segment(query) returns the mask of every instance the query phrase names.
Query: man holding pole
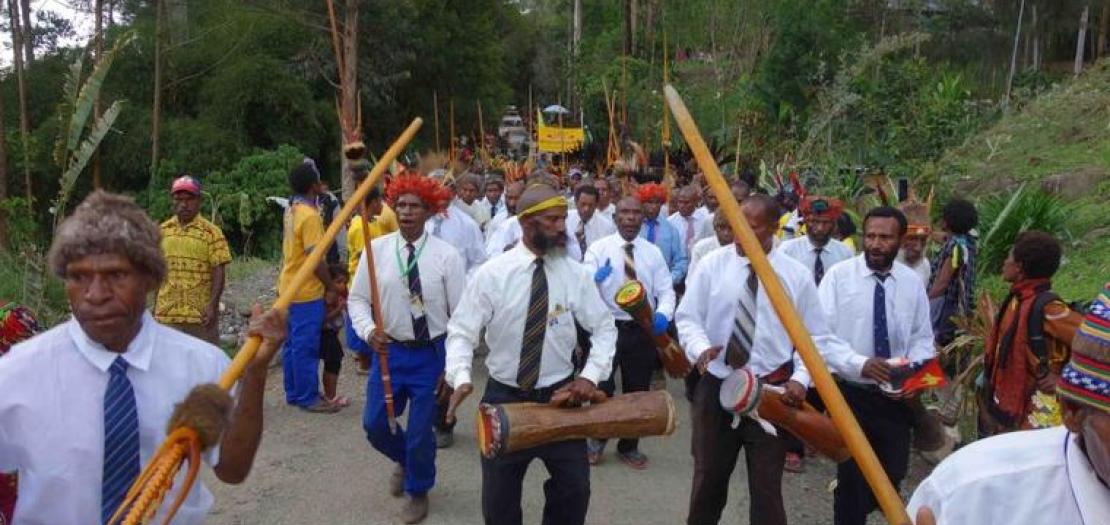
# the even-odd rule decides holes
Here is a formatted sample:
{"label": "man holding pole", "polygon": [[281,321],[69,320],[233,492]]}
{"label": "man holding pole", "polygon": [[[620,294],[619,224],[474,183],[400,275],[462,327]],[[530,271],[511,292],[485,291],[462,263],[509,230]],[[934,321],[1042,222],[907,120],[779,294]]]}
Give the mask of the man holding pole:
{"label": "man holding pole", "polygon": [[[750,523],[785,525],[786,517],[781,489],[785,452],[784,430],[777,429],[777,435],[770,434],[756,421],[746,416],[734,427],[732,414],[725,411],[719,400],[721,384],[736,369],[746,367],[763,383],[784,387],[783,401],[797,407],[804,401],[811,378],[758,280],[749,259],[737,245],[737,249],[718,249],[704,258],[688,281],[686,292],[676,312],[675,320],[682,345],[702,375],[693,391],[692,422],[692,448],[695,462],[693,483],[687,524],[692,525],[717,524],[727,501],[729,479],[741,449],[745,449],[750,499]],[[835,367],[838,358],[850,352],[839,339],[829,333],[817,301],[817,293],[810,273],[801,264],[775,249],[768,257],[799,315],[826,359]],[[762,194],[747,198],[741,209],[764,251],[771,251],[779,215],[776,201]]]}
{"label": "man holding pole", "polygon": [[[427,493],[434,486],[436,445],[433,424],[437,416],[436,401],[444,369],[444,339],[448,319],[460,299],[465,283],[465,264],[457,251],[445,241],[425,232],[425,221],[446,208],[451,199],[450,193],[435,180],[413,173],[398,176],[388,188],[387,198],[398,217],[399,231],[373,240],[371,248],[376,267],[371,268],[365,254],[360,260],[349,296],[350,316],[356,332],[379,354],[387,354],[397,415],[410,406],[407,430],[394,429],[395,421],[388,421],[381,360],[374,358],[369,378],[363,425],[372,446],[396,463],[389,490],[394,496],[409,495],[401,515],[405,523],[420,523],[428,513]],[[375,318],[369,271],[375,272],[380,302],[377,309],[382,318]]]}
{"label": "man holding pole", "polygon": [[[616,331],[612,315],[601,298],[587,269],[565,257],[567,200],[550,186],[535,184],[525,191],[519,201],[522,242],[494,258],[476,272],[448,326],[447,353],[447,381],[454,387],[449,414],[453,414],[461,401],[472,391],[471,374],[473,352],[483,328],[489,353],[485,361],[490,375],[483,398],[485,403],[549,402],[554,395],[576,405],[595,398],[598,384],[609,375],[615,350]],[[551,477],[544,484],[546,499],[542,521],[544,525],[582,525],[585,521],[590,495],[589,471],[585,439],[555,442],[489,459],[482,458],[482,506],[485,525],[520,525],[524,522],[521,506],[522,485],[529,465],[535,458],[543,461]],[[572,357],[576,342],[575,320],[591,334],[592,349],[581,373],[575,378]]]}
{"label": "man holding pole", "polygon": [[[864,253],[832,268],[827,272],[819,288],[820,302],[833,331],[855,351],[847,357],[847,366],[835,367],[840,376],[840,388],[886,472],[896,487],[904,477],[908,467],[913,419],[911,410],[903,395],[879,388],[891,381],[893,368],[889,360],[903,357],[911,363],[923,362],[935,356],[929,306],[922,281],[912,269],[895,261],[908,222],[900,210],[890,207],[879,207],[868,212],[864,219]],[[851,460],[837,465],[837,489],[834,494],[834,519],[836,525],[863,525],[877,504],[871,489],[855,461]]]}

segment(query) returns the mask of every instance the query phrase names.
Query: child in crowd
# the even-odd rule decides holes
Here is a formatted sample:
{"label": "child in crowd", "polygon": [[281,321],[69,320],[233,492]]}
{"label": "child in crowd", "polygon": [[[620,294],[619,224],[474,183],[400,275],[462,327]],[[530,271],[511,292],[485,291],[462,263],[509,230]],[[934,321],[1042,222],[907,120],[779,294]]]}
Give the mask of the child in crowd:
{"label": "child in crowd", "polygon": [[344,329],[344,323],[346,308],[348,272],[342,264],[333,264],[328,267],[330,275],[335,291],[326,295],[326,308],[325,321],[321,332],[320,351],[320,358],[323,362],[323,370],[322,382],[324,399],[333,405],[340,407],[349,406],[350,400],[345,396],[338,395],[337,391],[338,379],[343,357],[343,349],[339,339],[339,331]]}

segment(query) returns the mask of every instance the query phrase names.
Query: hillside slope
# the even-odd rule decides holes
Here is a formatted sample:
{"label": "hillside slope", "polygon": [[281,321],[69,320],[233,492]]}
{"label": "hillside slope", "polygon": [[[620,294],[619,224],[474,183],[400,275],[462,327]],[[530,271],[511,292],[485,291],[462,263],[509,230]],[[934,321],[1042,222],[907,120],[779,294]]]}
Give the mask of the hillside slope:
{"label": "hillside slope", "polygon": [[942,187],[951,188],[953,194],[977,198],[1013,191],[1023,182],[1038,186],[1046,192],[1054,194],[1073,207],[1067,226],[1070,236],[1065,245],[1065,260],[1055,280],[1056,289],[1067,299],[1091,298],[1101,284],[1110,280],[1110,123],[1110,61],[1103,60],[1077,79],[1063,83],[1033,101],[1021,110],[1004,117],[996,124],[948,153],[937,163],[935,175],[939,177]]}

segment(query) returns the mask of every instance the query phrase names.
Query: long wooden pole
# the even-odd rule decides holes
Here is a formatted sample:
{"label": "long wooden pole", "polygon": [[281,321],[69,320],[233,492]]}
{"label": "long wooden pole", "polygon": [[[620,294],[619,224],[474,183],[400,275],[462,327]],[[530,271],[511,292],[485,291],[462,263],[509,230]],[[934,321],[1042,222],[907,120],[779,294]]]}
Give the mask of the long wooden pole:
{"label": "long wooden pole", "polygon": [[[370,289],[371,311],[375,324],[375,335],[384,332],[384,320],[381,310],[381,302],[374,258],[372,251],[368,218],[370,212],[369,207],[363,200],[360,218],[363,235],[364,252],[366,256],[368,280]],[[376,352],[379,360],[379,368],[383,389],[388,424],[391,434],[396,434],[397,430],[396,415],[388,356],[388,352],[384,353]]]}
{"label": "long wooden pole", "polygon": [[741,212],[692,118],[677,91],[668,84],[664,89],[668,104],[710,187],[719,200],[719,210],[723,210],[733,232],[751,263],[777,315],[802,359],[833,421],[874,493],[881,509],[890,523],[898,525],[911,525],[903,503],[841,393],[771,266],[767,257]]}
{"label": "long wooden pole", "polygon": [[[351,197],[338,213],[324,234],[322,239],[308,256],[285,290],[272,305],[272,309],[287,310],[297,290],[304,286],[310,278],[314,278],[314,270],[336,238],[341,228],[350,218],[360,203],[364,202],[372,187],[380,180],[387,168],[400,154],[422,125],[423,121],[420,117],[414,119],[401,135],[379,159],[363,183],[359,185]],[[243,345],[221,377],[218,385],[228,391],[241,376],[256,353],[261,342],[261,337],[251,336]]]}
{"label": "long wooden pole", "polygon": [[453,165],[456,156],[455,141],[455,115],[453,99],[452,97],[449,101],[449,156],[448,154],[449,163]]}

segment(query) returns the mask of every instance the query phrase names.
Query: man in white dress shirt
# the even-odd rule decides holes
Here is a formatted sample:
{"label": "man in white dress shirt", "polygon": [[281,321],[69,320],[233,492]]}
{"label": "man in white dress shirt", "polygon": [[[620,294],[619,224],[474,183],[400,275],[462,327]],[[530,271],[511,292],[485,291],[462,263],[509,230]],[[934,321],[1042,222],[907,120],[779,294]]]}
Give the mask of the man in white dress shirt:
{"label": "man in white dress shirt", "polygon": [[[697,236],[697,240],[701,240],[715,237],[715,229],[712,218],[716,216],[719,209],[719,204],[712,207],[706,207],[710,212],[709,219],[702,224]],[[742,180],[733,180],[729,182],[730,191],[738,204],[742,204],[745,199],[751,194],[750,186]],[[711,191],[707,193],[705,199],[708,205],[711,198],[716,201]]]}
{"label": "man in white dress shirt", "polygon": [[[960,450],[945,460],[918,487],[908,503],[911,517],[927,507],[935,514],[935,523],[943,525],[1020,523],[1028,525],[1083,524],[1105,523],[1110,513],[1110,357],[1110,284],[1106,284],[1093,304],[1072,342],[1072,354],[1057,383],[1056,390],[1062,409],[1063,425],[1043,430],[1013,432],[978,441]],[[934,525],[930,521],[919,520],[917,525]]]}
{"label": "man in white dress shirt", "polygon": [[504,172],[496,170],[486,174],[485,183],[483,189],[484,197],[477,203],[491,219],[504,210],[505,206],[502,198],[505,188]]}
{"label": "man in white dress shirt", "polygon": [[606,179],[603,175],[599,174],[591,179],[589,183],[593,185],[598,193],[597,212],[611,221],[615,219],[615,201],[620,199],[621,195],[614,190],[615,185],[610,181]]}
{"label": "man in white dress shirt", "polygon": [[517,181],[508,185],[504,192],[503,199],[503,206],[493,215],[485,230],[485,239],[487,248],[489,243],[499,231],[503,224],[516,215],[516,206],[519,199],[525,188],[524,182]]}
{"label": "man in white dress shirt", "polygon": [[[597,292],[588,269],[564,256],[566,208],[565,198],[548,186],[533,185],[521,196],[520,205],[524,236],[521,244],[491,260],[476,272],[448,326],[447,349],[447,382],[455,388],[451,398],[451,414],[471,390],[472,359],[482,328],[490,351],[485,361],[490,375],[483,398],[483,403],[550,402],[553,396],[571,405],[597,398],[597,384],[609,376],[615,349],[616,331],[610,311]],[[486,525],[520,525],[524,522],[520,503],[524,478],[531,460],[542,459],[551,477],[544,484],[546,499],[541,523],[545,525],[583,525],[589,502],[589,470],[584,439],[556,442],[490,459],[482,458],[482,510]],[[576,341],[575,320],[591,333],[592,351],[580,374],[575,379],[571,360]]]}
{"label": "man in white dress shirt", "polygon": [[472,173],[466,173],[456,182],[457,194],[454,204],[457,207],[464,210],[473,219],[479,224],[480,229],[484,229],[490,219],[489,208],[483,207],[478,199],[481,187],[481,182],[478,176]]}
{"label": "man in white dress shirt", "polygon": [[379,353],[388,356],[396,413],[400,416],[408,408],[407,428],[394,433],[388,425],[379,359],[373,359],[367,383],[367,401],[362,424],[372,445],[396,464],[389,489],[394,496],[408,495],[401,517],[405,523],[418,523],[426,517],[428,510],[428,493],[435,483],[436,436],[432,428],[437,419],[437,396],[445,365],[444,339],[448,319],[459,301],[465,285],[465,265],[457,251],[448,243],[425,232],[424,222],[447,206],[451,196],[435,180],[415,174],[398,176],[389,186],[387,197],[398,218],[399,231],[373,240],[372,244],[383,319],[378,328],[372,314],[367,258],[361,257],[349,294],[349,313],[356,332]]}
{"label": "man in white dress shirt", "polygon": [[831,237],[843,208],[840,200],[817,196],[807,196],[801,203],[800,210],[805,221],[806,231],[805,235],[782,241],[779,249],[785,254],[797,260],[810,270],[813,275],[816,285],[820,284],[826,272],[835,264],[853,257],[853,251],[840,241]]}
{"label": "man in white dress shirt", "polygon": [[575,209],[568,211],[566,230],[569,236],[567,248],[568,255],[576,261],[582,261],[588,247],[598,240],[616,232],[617,228],[613,222],[597,212],[597,207],[599,195],[595,187],[587,184],[581,184],[576,188],[574,203]]}
{"label": "man in white dress shirt", "polygon": [[[615,392],[615,371],[620,367],[623,393],[647,391],[651,385],[652,374],[659,364],[656,348],[651,336],[665,333],[673,315],[676,300],[669,270],[659,248],[638,235],[644,219],[642,205],[635,197],[626,197],[618,201],[616,214],[618,232],[591,244],[583,262],[593,274],[602,298],[612,312],[618,333],[613,371],[601,387],[609,396]],[[628,281],[639,281],[644,287],[646,296],[654,311],[653,335],[646,333],[636,320],[615,303],[616,292]],[[620,460],[635,469],[642,470],[647,467],[648,457],[638,450],[639,439],[620,439],[617,446],[617,455]],[[600,463],[606,442],[591,440],[589,454],[590,464]]]}
{"label": "man in white dress shirt", "polygon": [[[893,207],[879,207],[868,212],[863,221],[864,253],[829,269],[819,288],[819,297],[827,319],[834,332],[849,344],[854,352],[847,359],[849,365],[837,368],[842,392],[892,482],[897,486],[905,476],[908,466],[913,418],[904,397],[881,390],[879,386],[889,383],[892,371],[891,358],[903,358],[911,362],[922,362],[935,357],[929,307],[924,287],[917,275],[907,267],[895,261],[907,224],[903,213]],[[836,525],[863,525],[877,504],[870,488],[853,459],[837,466],[837,487],[834,494],[834,519]]]}
{"label": "man in white dress shirt", "polygon": [[716,249],[733,244],[733,234],[727,220],[723,214],[715,214],[710,222],[712,223],[714,230],[714,236],[704,239],[699,240],[695,243],[690,255],[689,275],[692,275],[697,265],[703,258]]}
{"label": "man in white dress shirt", "polygon": [[675,202],[677,210],[669,215],[668,220],[678,232],[680,241],[687,254],[691,252],[699,231],[709,218],[709,213],[703,208],[698,207],[699,192],[696,186],[691,184],[677,189],[675,196]]}
{"label": "man in white dress shirt", "polygon": [[[437,214],[425,223],[426,231],[452,245],[464,259],[468,276],[486,260],[483,236],[479,226],[466,211],[459,207],[457,203],[453,202],[445,210]],[[441,182],[454,195],[454,190],[444,180],[447,174],[446,170],[439,169],[431,172],[428,176]]]}
{"label": "man in white dress shirt", "polygon": [[[700,376],[696,380],[692,395],[692,448],[694,459],[694,476],[687,523],[691,525],[718,524],[728,498],[730,476],[742,447],[746,455],[751,523],[779,525],[787,523],[781,488],[785,453],[784,430],[778,428],[778,436],[769,434],[755,421],[745,416],[734,429],[733,415],[723,409],[718,398],[722,382],[733,370],[747,366],[762,382],[785,387],[784,400],[795,407],[804,400],[810,376],[748,262],[738,245],[735,249],[718,249],[704,258],[687,281],[686,292],[674,316],[681,343]],[[769,253],[770,263],[814,341],[832,368],[836,369],[850,350],[827,329],[810,273],[796,261],[776,250]],[[764,250],[771,250],[778,217],[778,204],[767,195],[753,195],[744,201],[741,210]]]}
{"label": "man in white dress shirt", "polygon": [[[230,361],[222,349],[158,323],[146,310],[146,297],[158,288],[168,269],[159,246],[159,227],[129,198],[98,191],[91,194],[59,228],[48,257],[51,269],[64,283],[73,318],[16,346],[0,362],[0,472],[19,471],[20,487],[13,523],[39,525],[104,523],[112,515],[139,474],[141,464],[149,460],[166,436],[166,428],[175,407],[198,385],[217,382]],[[238,385],[238,400],[216,400],[233,405],[218,443],[202,456],[222,482],[241,483],[248,475],[261,438],[264,394],[268,363],[285,338],[284,314],[272,311],[264,315],[257,309],[250,329],[264,340]],[[174,524],[202,524],[214,498],[202,483],[191,491],[176,514]],[[177,498],[181,483],[175,483],[155,520],[162,523],[168,504]]]}

